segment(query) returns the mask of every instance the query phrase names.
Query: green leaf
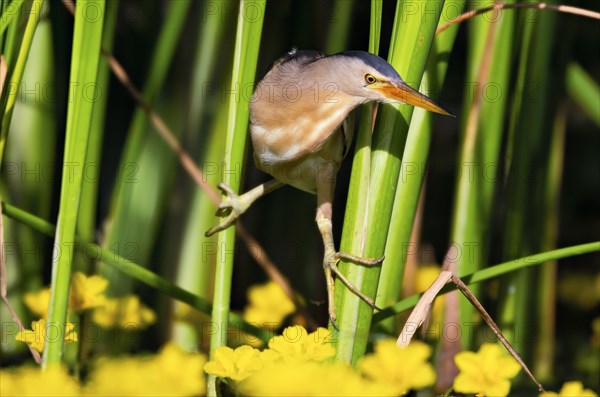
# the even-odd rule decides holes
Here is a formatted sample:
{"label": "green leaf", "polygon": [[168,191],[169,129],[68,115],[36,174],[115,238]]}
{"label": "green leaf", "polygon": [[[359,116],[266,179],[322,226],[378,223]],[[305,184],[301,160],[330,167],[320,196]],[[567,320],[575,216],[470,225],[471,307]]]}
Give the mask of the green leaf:
{"label": "green leaf", "polygon": [[[61,186],[61,191],[53,257],[50,305],[48,320],[48,335],[57,335],[47,339],[43,357],[45,366],[60,364],[63,353],[67,313],[69,301],[69,292],[75,234],[82,188],[84,166],[88,149],[88,141],[92,118],[93,103],[98,93],[96,81],[99,64],[105,4],[103,0],[86,0],[78,3],[75,13],[75,24],[73,36],[70,83],[75,89],[70,91],[67,117],[66,138],[64,153],[64,165]],[[93,19],[84,12],[89,7],[94,7],[98,12]]]}

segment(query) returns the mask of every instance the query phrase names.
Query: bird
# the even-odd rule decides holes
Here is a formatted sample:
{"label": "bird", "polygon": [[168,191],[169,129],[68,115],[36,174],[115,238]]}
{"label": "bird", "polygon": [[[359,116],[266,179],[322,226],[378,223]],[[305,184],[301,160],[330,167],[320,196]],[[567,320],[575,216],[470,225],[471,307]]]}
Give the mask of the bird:
{"label": "bird", "polygon": [[334,274],[349,289],[375,310],[380,310],[372,299],[361,292],[339,271],[337,263],[342,259],[366,266],[379,265],[383,259],[364,258],[336,251],[334,242],[332,222],[334,190],[337,172],[351,145],[353,132],[348,122],[348,116],[356,107],[367,102],[400,103],[416,106],[440,114],[453,116],[450,112],[408,85],[391,65],[379,56],[363,51],[347,51],[329,55],[319,51],[294,49],[275,62],[256,87],[250,101],[250,132],[256,167],[274,178],[238,196],[229,186],[222,183],[217,186],[225,194],[215,214],[223,219],[220,223],[206,232],[206,236],[210,236],[229,227],[259,198],[285,185],[289,185],[316,195],[317,203],[315,220],[323,240],[324,250],[323,266],[327,290],[329,319],[337,330],[334,296]]}

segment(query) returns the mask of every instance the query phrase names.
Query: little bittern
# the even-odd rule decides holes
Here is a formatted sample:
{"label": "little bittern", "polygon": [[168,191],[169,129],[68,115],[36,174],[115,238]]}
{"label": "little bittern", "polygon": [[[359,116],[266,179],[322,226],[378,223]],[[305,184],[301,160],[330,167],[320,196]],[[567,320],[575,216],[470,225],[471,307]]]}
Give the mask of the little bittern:
{"label": "little bittern", "polygon": [[258,198],[286,184],[317,195],[316,223],[322,236],[325,250],[323,265],[327,284],[329,317],[335,327],[334,286],[332,273],[342,280],[345,285],[372,307],[376,308],[374,301],[357,290],[338,270],[337,262],[342,258],[364,265],[378,264],[381,260],[361,258],[347,254],[336,252],[332,232],[332,204],[336,175],[352,141],[353,131],[343,123],[351,111],[361,104],[371,101],[409,104],[446,115],[452,115],[429,98],[407,85],[391,65],[378,56],[366,52],[350,51],[328,56],[316,51],[292,51],[278,60],[258,85],[252,97],[250,107],[251,135],[257,167],[275,178],[238,197],[227,185],[220,184],[219,188],[226,194],[217,211],[217,215],[224,217],[220,224],[205,233],[209,236],[230,226]]}

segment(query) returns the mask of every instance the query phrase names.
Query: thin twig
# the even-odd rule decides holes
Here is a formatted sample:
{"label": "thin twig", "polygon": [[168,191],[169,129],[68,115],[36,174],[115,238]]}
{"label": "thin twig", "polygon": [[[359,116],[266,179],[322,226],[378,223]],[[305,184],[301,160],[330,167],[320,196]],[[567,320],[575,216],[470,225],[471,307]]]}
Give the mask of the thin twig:
{"label": "thin twig", "polygon": [[547,9],[594,19],[600,19],[600,13],[577,7],[562,5],[556,5],[544,3],[529,3],[507,4],[502,3],[491,6],[473,10],[464,13],[440,26],[436,31],[436,35],[447,29],[454,24],[460,23],[473,17],[479,15],[492,11],[500,10],[519,9],[536,9],[543,10]]}
{"label": "thin twig", "polygon": [[[24,331],[24,327],[16,312],[7,298],[7,281],[6,262],[5,247],[4,234],[3,221],[2,206],[0,206],[0,297],[7,307],[13,319],[17,325],[20,331]],[[42,364],[42,359],[38,351],[37,351],[28,345],[32,355],[37,364]]]}
{"label": "thin twig", "polygon": [[545,391],[543,387],[536,379],[520,356],[505,337],[503,335],[498,326],[487,312],[483,306],[459,277],[454,274],[452,274],[451,280],[460,290],[463,294],[479,312],[486,323],[498,338],[503,345],[521,366],[526,374],[536,385],[541,393]]}
{"label": "thin twig", "polygon": [[[220,196],[216,189],[207,182],[203,174],[187,151],[182,146],[176,137],[160,116],[145,99],[139,90],[130,79],[126,71],[117,59],[102,47],[101,54],[107,62],[111,70],[120,82],[127,90],[136,102],[147,115],[152,124],[158,133],[176,154],[183,168],[193,180],[207,195],[216,206],[221,202]],[[310,327],[316,328],[316,322],[305,307],[298,299],[295,292],[289,283],[255,238],[243,227],[242,223],[238,220],[236,226],[236,233],[243,241],[251,255],[273,281],[280,285],[288,297],[295,305],[297,310],[306,320]],[[70,0],[63,0],[64,6],[74,15],[74,3]]]}
{"label": "thin twig", "polygon": [[448,271],[441,271],[437,278],[423,294],[409,316],[397,340],[396,344],[400,347],[404,347],[409,345],[414,335],[420,326],[424,323],[428,316],[434,300],[439,292],[451,279],[452,273]]}
{"label": "thin twig", "polygon": [[508,341],[502,334],[499,328],[485,309],[460,278],[450,271],[443,270],[429,288],[424,292],[419,301],[413,310],[404,326],[402,331],[397,340],[397,346],[402,347],[407,346],[418,329],[423,323],[427,317],[432,303],[436,296],[443,287],[450,282],[454,283],[470,302],[479,312],[486,323],[504,346],[519,364],[527,375],[536,385],[541,392],[544,391],[543,386],[539,383],[516,351]]}

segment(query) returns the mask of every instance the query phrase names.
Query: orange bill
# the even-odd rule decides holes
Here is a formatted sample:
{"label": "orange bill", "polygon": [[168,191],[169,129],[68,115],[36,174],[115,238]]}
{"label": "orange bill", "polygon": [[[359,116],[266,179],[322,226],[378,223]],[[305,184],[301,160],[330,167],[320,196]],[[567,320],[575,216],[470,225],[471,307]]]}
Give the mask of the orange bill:
{"label": "orange bill", "polygon": [[439,105],[433,100],[414,89],[402,81],[400,84],[393,84],[385,83],[376,88],[379,91],[384,94],[384,96],[391,100],[422,108],[433,112],[454,117],[454,115]]}

